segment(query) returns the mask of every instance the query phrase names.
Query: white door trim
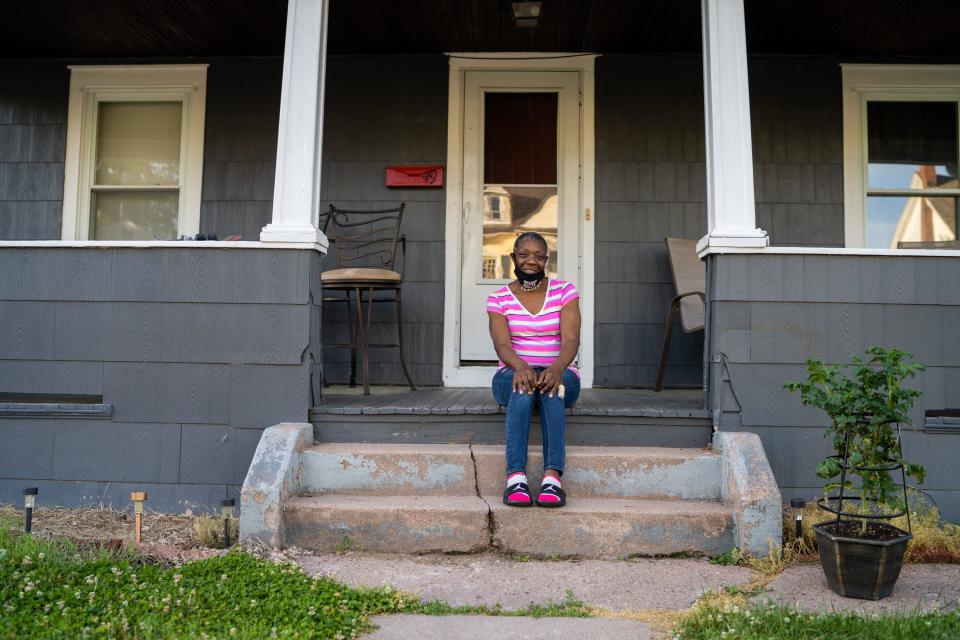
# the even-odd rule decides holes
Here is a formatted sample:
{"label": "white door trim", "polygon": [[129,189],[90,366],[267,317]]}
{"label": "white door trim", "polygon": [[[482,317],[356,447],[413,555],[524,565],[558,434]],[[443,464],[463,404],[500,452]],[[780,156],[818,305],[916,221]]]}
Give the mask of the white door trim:
{"label": "white door trim", "polygon": [[506,71],[571,71],[579,73],[580,81],[580,233],[581,282],[578,282],[582,321],[579,366],[583,388],[592,387],[594,372],[594,191],[595,169],[594,96],[595,77],[594,68],[595,54],[540,54],[499,52],[486,54],[476,53],[450,54],[448,115],[448,141],[445,231],[445,286],[443,364],[442,372],[444,385],[453,387],[488,386],[496,367],[482,366],[461,366],[459,349],[460,331],[460,282],[463,228],[463,121],[465,74],[467,70]]}

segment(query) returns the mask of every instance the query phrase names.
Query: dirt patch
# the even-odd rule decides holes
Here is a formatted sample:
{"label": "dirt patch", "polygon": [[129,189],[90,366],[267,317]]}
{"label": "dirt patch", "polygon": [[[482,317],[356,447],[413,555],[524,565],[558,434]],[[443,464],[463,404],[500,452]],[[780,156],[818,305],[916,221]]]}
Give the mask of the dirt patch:
{"label": "dirt patch", "polygon": [[[34,535],[40,537],[64,537],[86,545],[95,543],[117,545],[112,541],[132,542],[134,534],[134,519],[133,514],[111,509],[73,509],[50,507],[42,507],[34,511],[32,529]],[[197,539],[194,529],[195,516],[173,515],[146,512],[143,518],[142,539],[144,543],[174,547],[181,549],[195,549],[203,547]],[[15,522],[22,528],[23,512],[9,506],[0,506],[0,521]]]}

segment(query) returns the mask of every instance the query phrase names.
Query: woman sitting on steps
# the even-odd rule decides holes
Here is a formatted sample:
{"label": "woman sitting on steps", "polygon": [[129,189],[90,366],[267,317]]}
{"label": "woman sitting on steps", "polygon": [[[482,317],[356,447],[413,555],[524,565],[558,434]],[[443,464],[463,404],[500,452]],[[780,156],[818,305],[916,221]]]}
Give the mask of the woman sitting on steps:
{"label": "woman sitting on steps", "polygon": [[506,486],[502,502],[511,506],[531,506],[533,502],[528,486],[526,471],[529,429],[534,406],[538,407],[541,419],[544,468],[544,476],[536,503],[544,507],[562,507],[566,501],[561,481],[564,465],[565,435],[565,408],[573,406],[580,392],[579,373],[572,365],[579,349],[580,324],[579,295],[573,283],[547,277],[544,270],[548,259],[548,246],[543,236],[528,231],[517,238],[511,255],[517,279],[491,294],[487,300],[490,332],[500,363],[492,382],[493,394],[498,403],[506,408]]}

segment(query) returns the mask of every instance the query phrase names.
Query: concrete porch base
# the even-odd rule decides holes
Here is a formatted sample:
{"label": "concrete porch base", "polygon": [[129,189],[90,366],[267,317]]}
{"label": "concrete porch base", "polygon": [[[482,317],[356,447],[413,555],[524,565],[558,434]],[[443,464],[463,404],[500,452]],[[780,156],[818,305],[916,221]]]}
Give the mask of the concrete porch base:
{"label": "concrete porch base", "polygon": [[[718,434],[719,450],[648,447],[568,447],[564,482],[569,504],[561,509],[507,507],[501,503],[504,452],[502,445],[337,443],[305,445],[303,439],[311,425],[282,425],[266,430],[242,492],[241,535],[321,551],[346,548],[393,553],[468,553],[491,549],[542,557],[622,558],[637,555],[666,555],[682,552],[714,556],[736,546],[757,556],[780,544],[780,498],[758,439],[751,434]],[[529,469],[540,468],[540,451],[531,449]],[[282,485],[271,491],[262,485],[265,478],[276,478]],[[537,489],[540,474],[530,473],[531,487]]]}

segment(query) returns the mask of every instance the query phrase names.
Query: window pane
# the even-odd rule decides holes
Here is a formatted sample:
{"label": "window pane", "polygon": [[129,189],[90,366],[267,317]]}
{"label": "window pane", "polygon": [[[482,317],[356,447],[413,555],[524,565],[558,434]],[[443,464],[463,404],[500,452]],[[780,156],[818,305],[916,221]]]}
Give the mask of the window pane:
{"label": "window pane", "polygon": [[484,164],[484,182],[488,184],[557,184],[557,113],[558,97],[556,93],[492,93],[485,93]]}
{"label": "window pane", "polygon": [[957,105],[953,102],[871,102],[867,104],[868,127],[868,188],[957,188],[958,133],[957,128]]}
{"label": "window pane", "polygon": [[526,187],[487,185],[484,190],[482,278],[487,279],[513,279],[513,265],[510,257],[517,235],[527,231],[534,231],[541,234],[547,241],[550,255],[545,270],[548,276],[555,277],[557,273],[557,241],[558,199],[556,186],[542,187]]}
{"label": "window pane", "polygon": [[91,206],[92,231],[90,239],[101,240],[173,240],[177,239],[179,193],[175,191],[138,191],[136,192],[97,192],[92,195]]}
{"label": "window pane", "polygon": [[898,248],[899,242],[940,242],[957,240],[957,197],[894,197],[872,196],[867,198],[867,247],[872,248]]}
{"label": "window pane", "polygon": [[95,185],[178,185],[180,178],[180,150],[182,102],[105,102],[100,103],[97,136],[97,152],[95,168]]}

